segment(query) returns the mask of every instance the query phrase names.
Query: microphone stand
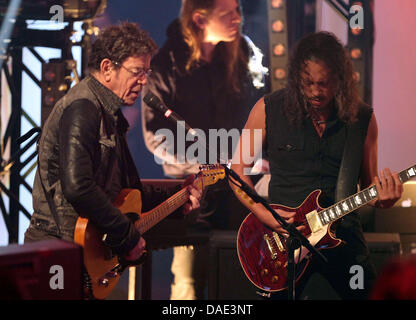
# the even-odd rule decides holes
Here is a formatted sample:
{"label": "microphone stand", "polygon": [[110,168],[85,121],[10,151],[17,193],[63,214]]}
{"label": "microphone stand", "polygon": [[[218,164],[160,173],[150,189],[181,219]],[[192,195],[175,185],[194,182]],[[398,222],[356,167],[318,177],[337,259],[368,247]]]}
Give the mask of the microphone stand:
{"label": "microphone stand", "polygon": [[[294,259],[294,251],[301,246],[303,246],[308,249],[311,253],[315,254],[327,264],[327,259],[315,247],[311,245],[307,238],[291,224],[287,223],[285,219],[280,216],[267,202],[264,198],[260,196],[244,181],[241,178],[238,174],[221,161],[220,157],[218,155],[217,162],[224,168],[228,181],[230,177],[240,184],[239,188],[243,191],[256,203],[260,203],[265,207],[287,232],[289,235],[286,241],[288,252],[288,278],[287,282],[288,286],[288,300],[295,300],[296,265]],[[186,129],[192,133],[195,138],[198,138],[198,144],[200,137],[195,134],[195,130],[190,127],[182,118],[179,118],[175,113],[175,118],[169,118],[165,113],[165,117],[173,122],[183,121]],[[146,104],[159,112],[164,113],[169,110],[166,106],[158,100],[158,104],[156,108],[152,102],[147,99]],[[209,146],[204,139],[206,151],[209,156]]]}

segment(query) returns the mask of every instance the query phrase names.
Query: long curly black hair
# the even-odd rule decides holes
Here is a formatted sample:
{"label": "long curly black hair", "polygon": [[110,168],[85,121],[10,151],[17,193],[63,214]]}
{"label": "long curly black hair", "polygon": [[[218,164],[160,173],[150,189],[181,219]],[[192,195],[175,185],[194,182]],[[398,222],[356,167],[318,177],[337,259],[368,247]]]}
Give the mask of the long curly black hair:
{"label": "long curly black hair", "polygon": [[319,32],[306,35],[296,45],[292,54],[288,67],[288,80],[286,88],[285,103],[285,113],[291,123],[300,125],[306,115],[307,102],[302,92],[301,75],[305,67],[308,60],[324,62],[331,72],[335,87],[335,103],[339,119],[347,123],[352,123],[356,121],[359,107],[361,100],[358,91],[357,84],[354,78],[354,72],[352,64],[347,52],[341,43],[335,35],[329,32]]}

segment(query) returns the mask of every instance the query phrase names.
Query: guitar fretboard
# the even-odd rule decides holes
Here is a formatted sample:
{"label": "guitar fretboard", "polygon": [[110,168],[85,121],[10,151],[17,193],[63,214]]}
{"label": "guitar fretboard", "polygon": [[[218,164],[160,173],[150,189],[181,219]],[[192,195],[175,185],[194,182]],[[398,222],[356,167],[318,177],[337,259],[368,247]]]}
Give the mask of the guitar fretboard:
{"label": "guitar fretboard", "polygon": [[144,217],[137,221],[137,227],[140,233],[143,234],[154,226],[159,222],[179,208],[188,201],[189,195],[187,188],[184,188],[178,192],[160,205],[155,208],[150,212],[144,216]]}
{"label": "guitar fretboard", "polygon": [[[377,189],[375,185],[371,185],[371,186],[321,211],[318,214],[320,220],[323,226],[336,220],[365,205],[378,197],[378,193]],[[416,165],[402,171],[398,174],[401,182],[404,183],[416,176]]]}
{"label": "guitar fretboard", "polygon": [[[158,206],[144,215],[134,223],[136,227],[142,235],[143,234],[154,226],[159,222],[185,204],[188,200],[190,195],[187,187],[185,187]],[[202,191],[205,187],[216,183],[220,179],[224,179],[225,175],[225,170],[221,165],[218,164],[214,165],[205,165],[200,167],[200,171],[197,175],[193,183]]]}

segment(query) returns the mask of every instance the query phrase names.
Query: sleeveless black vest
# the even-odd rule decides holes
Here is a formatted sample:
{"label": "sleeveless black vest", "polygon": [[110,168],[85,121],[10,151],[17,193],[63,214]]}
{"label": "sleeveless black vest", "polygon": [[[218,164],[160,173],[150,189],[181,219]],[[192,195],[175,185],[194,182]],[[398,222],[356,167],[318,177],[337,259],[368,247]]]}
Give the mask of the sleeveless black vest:
{"label": "sleeveless black vest", "polygon": [[[335,113],[330,118],[322,138],[317,133],[310,118],[305,118],[302,125],[298,127],[290,124],[283,110],[285,95],[285,90],[283,89],[265,96],[266,128],[266,155],[270,164],[271,179],[269,185],[269,198],[271,203],[276,203],[292,207],[298,207],[311,192],[317,189],[321,189],[322,193],[319,199],[321,207],[327,207],[357,192],[357,186],[360,175],[364,144],[370,119],[373,111],[369,106],[361,105],[357,121],[352,124],[347,124],[340,120]],[[356,214],[352,213],[344,218],[356,220],[353,225],[357,225],[358,219]]]}

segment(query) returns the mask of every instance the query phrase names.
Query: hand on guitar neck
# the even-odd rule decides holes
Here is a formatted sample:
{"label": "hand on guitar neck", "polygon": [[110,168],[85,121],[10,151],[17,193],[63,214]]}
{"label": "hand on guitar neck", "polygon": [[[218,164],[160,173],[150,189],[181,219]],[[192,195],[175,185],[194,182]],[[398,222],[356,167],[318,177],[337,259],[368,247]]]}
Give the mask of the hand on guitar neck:
{"label": "hand on guitar neck", "polygon": [[199,208],[200,206],[200,202],[202,195],[202,189],[203,187],[200,182],[195,180],[196,176],[194,175],[190,175],[185,181],[183,184],[183,188],[187,186],[187,189],[189,194],[189,198],[188,202],[184,204],[183,209],[183,213],[186,215]]}
{"label": "hand on guitar neck", "polygon": [[370,205],[381,208],[389,208],[393,206],[400,198],[403,192],[403,186],[398,174],[397,172],[392,173],[390,169],[386,168],[386,169],[380,171],[380,176],[374,176],[373,182],[376,186],[378,193],[378,199],[369,203]]}
{"label": "hand on guitar neck", "polygon": [[[188,202],[185,203],[183,207],[183,212],[185,215],[190,213],[200,207],[200,201],[202,194],[201,185],[195,181],[195,175],[192,175],[187,178],[183,184],[183,188],[187,186],[189,197]],[[139,241],[136,245],[124,258],[125,260],[130,261],[134,261],[138,260],[143,254],[146,250],[146,242],[142,236]]]}

